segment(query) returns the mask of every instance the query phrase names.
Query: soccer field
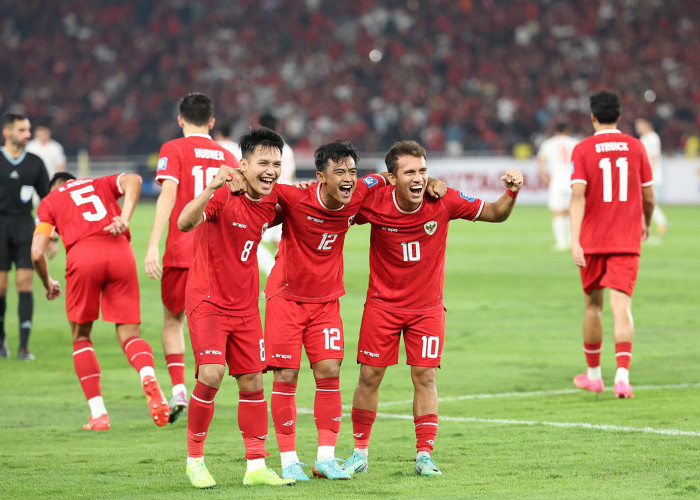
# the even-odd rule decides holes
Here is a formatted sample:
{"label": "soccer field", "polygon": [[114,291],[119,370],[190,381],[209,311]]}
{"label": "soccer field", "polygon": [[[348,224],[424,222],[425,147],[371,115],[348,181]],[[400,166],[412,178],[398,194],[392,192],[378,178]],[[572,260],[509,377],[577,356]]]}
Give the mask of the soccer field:
{"label": "soccer field", "polygon": [[[543,207],[519,206],[503,225],[453,221],[448,242],[446,286],[447,326],[442,368],[438,374],[440,427],[433,456],[444,475],[426,479],[414,475],[415,441],[411,411],[412,387],[404,356],[387,373],[381,388],[379,414],[371,435],[369,471],[343,483],[318,480],[281,489],[243,487],[243,444],[236,422],[237,391],[233,379],[227,377],[217,397],[216,411],[205,446],[206,464],[218,483],[217,489],[200,492],[191,487],[185,474],[186,420],[158,429],[150,419],[137,376],[116,342],[113,326],[97,322],[92,336],[102,370],[102,390],[113,428],[104,434],[81,430],[90,413],[73,370],[70,336],[62,297],[51,303],[44,299],[40,282],[36,279],[34,325],[30,347],[38,359],[32,364],[0,359],[0,464],[3,470],[0,497],[174,498],[243,496],[272,498],[447,497],[579,497],[638,498],[700,495],[700,258],[700,220],[697,207],[664,207],[672,226],[663,241],[644,244],[633,308],[636,330],[631,376],[636,398],[616,401],[611,392],[615,366],[611,315],[604,310],[603,375],[608,388],[600,395],[574,389],[571,378],[585,368],[581,332],[583,300],[578,274],[569,253],[553,253],[549,212]],[[344,459],[353,446],[349,411],[359,369],[354,360],[367,280],[369,227],[351,228],[345,246],[347,294],[342,301],[347,354],[340,379],[345,412],[336,454]],[[162,314],[158,283],[146,278],[142,261],[155,206],[146,202],[138,207],[131,228],[141,283],[143,336],[153,345],[159,379],[168,394],[169,383],[160,341]],[[313,377],[307,365],[302,367],[298,389],[297,443],[300,460],[312,465],[316,451],[316,432],[313,417]],[[5,324],[13,357],[17,348],[16,291],[10,286]],[[268,463],[279,472],[279,459],[271,419]],[[63,285],[63,250],[49,266]],[[192,354],[187,343],[188,375],[192,373]],[[272,382],[268,374],[264,387],[268,401]]]}

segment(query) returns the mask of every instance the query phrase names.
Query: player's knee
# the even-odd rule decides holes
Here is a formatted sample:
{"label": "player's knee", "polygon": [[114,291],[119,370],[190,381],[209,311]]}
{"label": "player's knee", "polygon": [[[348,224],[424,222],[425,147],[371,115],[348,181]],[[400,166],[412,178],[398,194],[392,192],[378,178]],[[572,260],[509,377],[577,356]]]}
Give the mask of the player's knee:
{"label": "player's knee", "polygon": [[277,368],[274,372],[274,381],[288,383],[297,383],[299,370],[297,369],[281,368]]}
{"label": "player's knee", "polygon": [[315,379],[330,378],[334,378],[339,376],[342,360],[338,359],[338,360],[326,360],[313,364],[313,370]]}
{"label": "player's knee", "polygon": [[413,367],[411,375],[413,380],[414,386],[428,389],[436,387],[436,368],[423,368]]}
{"label": "player's knee", "polygon": [[367,365],[362,365],[358,382],[358,388],[367,391],[377,390],[383,377],[385,371],[385,367],[374,367]]}
{"label": "player's knee", "polygon": [[208,386],[218,388],[223,380],[225,369],[224,365],[212,364],[207,364],[199,366],[198,376],[198,380]]}

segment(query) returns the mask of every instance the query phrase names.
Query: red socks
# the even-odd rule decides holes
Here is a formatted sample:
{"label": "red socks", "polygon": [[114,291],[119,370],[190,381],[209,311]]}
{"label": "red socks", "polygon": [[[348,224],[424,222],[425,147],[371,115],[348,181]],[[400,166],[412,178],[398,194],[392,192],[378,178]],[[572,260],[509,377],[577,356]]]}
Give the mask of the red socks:
{"label": "red socks", "polygon": [[601,348],[602,342],[593,343],[589,343],[584,341],[584,351],[588,367],[593,368],[600,366]]}
{"label": "red socks", "polygon": [[152,349],[146,341],[139,337],[131,337],[123,343],[122,348],[126,355],[129,362],[137,372],[140,372],[143,367],[153,367],[154,365]]}
{"label": "red socks", "polygon": [[616,357],[617,361],[617,368],[623,368],[629,370],[631,361],[632,353],[632,342],[619,342],[615,344]]}
{"label": "red socks", "polygon": [[245,448],[245,459],[254,459],[265,458],[268,454],[265,450],[265,440],[268,434],[268,416],[267,403],[265,399],[263,390],[246,392],[239,390],[238,420],[239,428],[243,436]]}
{"label": "red socks", "polygon": [[192,458],[203,457],[203,448],[208,429],[214,413],[214,401],[218,388],[214,388],[197,381],[191,396],[188,409],[187,440],[188,452],[188,456]]}
{"label": "red socks", "polygon": [[184,354],[169,354],[165,356],[167,369],[168,369],[171,379],[173,385],[185,384],[185,369]]}
{"label": "red socks", "polygon": [[101,373],[99,364],[93,348],[93,343],[89,340],[73,341],[73,361],[76,373],[85,396],[87,400],[101,395],[100,377]]}
{"label": "red socks", "polygon": [[438,416],[435,414],[427,414],[414,418],[416,438],[417,440],[417,452],[426,451],[430,453],[433,449],[438,427]]}
{"label": "red socks", "polygon": [[318,432],[318,446],[335,446],[337,441],[338,435],[340,429],[342,413],[341,398],[339,386],[339,377],[334,377],[330,378],[316,379],[316,391],[314,409],[314,416]]}
{"label": "red socks", "polygon": [[278,446],[280,452],[286,452],[295,451],[296,420],[297,414],[295,396],[297,384],[278,381],[273,381],[273,386],[271,398],[271,410]]}
{"label": "red socks", "polygon": [[367,449],[369,444],[371,429],[376,417],[376,412],[360,409],[353,408],[351,417],[353,426],[353,432],[355,444],[355,448],[362,449]]}

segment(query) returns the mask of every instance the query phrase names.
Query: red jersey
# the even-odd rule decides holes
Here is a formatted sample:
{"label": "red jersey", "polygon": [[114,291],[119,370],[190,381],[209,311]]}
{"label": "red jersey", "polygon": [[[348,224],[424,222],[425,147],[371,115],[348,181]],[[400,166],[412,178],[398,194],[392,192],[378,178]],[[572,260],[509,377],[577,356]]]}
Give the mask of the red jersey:
{"label": "red jersey", "polygon": [[483,210],[484,202],[449,188],[443,199],[435,200],[426,196],[420,207],[410,213],[400,209],[395,197],[395,189],[391,187],[371,193],[366,199],[356,219],[356,223],[371,223],[370,258],[370,270],[367,300],[373,300],[380,308],[402,312],[419,312],[443,306],[446,239],[449,221],[458,218],[476,220]]}
{"label": "red jersey", "polygon": [[[67,253],[77,241],[96,236],[115,238],[107,231],[103,229],[113,222],[113,217],[121,215],[121,209],[117,201],[124,194],[119,183],[119,179],[123,174],[109,176],[92,179],[87,178],[71,180],[52,191],[42,200],[37,210],[37,222],[44,222],[54,226],[61,237]],[[130,234],[128,230],[123,235],[130,241]]]}
{"label": "red jersey", "polygon": [[265,292],[268,298],[281,292],[285,298],[298,302],[321,303],[336,299],[345,294],[343,275],[344,270],[342,253],[345,236],[365,198],[371,191],[385,185],[385,179],[380,175],[371,175],[363,178],[358,181],[350,203],[337,209],[329,209],[323,204],[320,194],[320,183],[312,184],[308,189],[302,190],[291,186],[276,184],[275,189],[284,219],[282,230],[282,236],[275,264],[267,280]]}
{"label": "red jersey", "polygon": [[192,134],[163,144],[160,152],[155,180],[160,184],[167,179],[178,182],[177,196],[170,217],[165,253],[163,257],[163,266],[189,268],[194,256],[194,232],[181,232],[177,226],[177,220],[184,206],[197,196],[215,176],[222,164],[235,168],[239,164],[231,153],[205,134]]}
{"label": "red jersey", "polygon": [[651,168],[643,145],[638,139],[622,133],[617,129],[600,131],[584,140],[575,147],[572,156],[572,167],[571,184],[582,183],[586,185],[585,200],[585,209],[580,236],[580,243],[585,254],[614,253],[640,253],[643,218],[642,197],[642,187],[653,185],[653,178]]}
{"label": "red jersey", "polygon": [[200,226],[195,238],[195,255],[189,271],[186,289],[185,306],[189,315],[201,302],[208,302],[224,312],[233,316],[242,316],[258,313],[259,283],[259,276],[256,252],[264,230],[275,218],[276,195],[272,194],[256,200],[246,195],[232,195],[227,187],[223,186],[217,190],[206,206],[204,213],[205,220]]}

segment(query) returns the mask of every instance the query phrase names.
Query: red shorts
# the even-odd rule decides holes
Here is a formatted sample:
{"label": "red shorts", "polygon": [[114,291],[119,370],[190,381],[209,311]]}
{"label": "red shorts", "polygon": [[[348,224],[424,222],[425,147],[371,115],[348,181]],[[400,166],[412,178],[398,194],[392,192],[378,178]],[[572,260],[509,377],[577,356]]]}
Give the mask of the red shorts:
{"label": "red shorts", "polygon": [[300,369],[302,344],[311,365],[319,361],[329,359],[344,359],[344,343],[343,328],[338,299],[322,303],[305,303],[288,300],[279,294],[269,298],[266,305],[265,322],[265,342],[268,352],[268,367]]}
{"label": "red shorts", "polygon": [[445,319],[445,309],[441,307],[418,313],[401,313],[382,309],[369,302],[365,304],[358,344],[358,351],[357,362],[365,364],[380,367],[393,365],[398,363],[399,344],[402,331],[404,335],[404,341],[408,365],[424,367],[440,367],[444,339]]}
{"label": "red shorts", "polygon": [[266,369],[265,358],[265,347],[261,322],[259,313],[246,316],[233,316],[226,314],[211,304],[202,303],[188,314],[188,324],[195,361],[195,376],[198,376],[198,369],[201,364],[213,364],[228,365],[230,375],[237,375],[260,372]]}
{"label": "red shorts", "polygon": [[580,268],[580,273],[584,291],[587,294],[596,289],[611,288],[621,291],[631,296],[635,286],[638,272],[639,260],[639,255],[633,254],[585,254],[586,267]]}
{"label": "red shorts", "polygon": [[188,268],[170,267],[168,266],[163,268],[163,273],[161,281],[161,296],[163,305],[175,315],[181,313],[185,308],[185,291],[188,273]]}
{"label": "red shorts", "polygon": [[103,321],[121,324],[140,324],[140,302],[138,278],[133,250],[128,240],[124,237],[101,236],[88,238],[74,244],[67,255],[66,268],[66,287],[65,302],[68,319],[79,324],[91,322],[98,319],[101,304]]}

